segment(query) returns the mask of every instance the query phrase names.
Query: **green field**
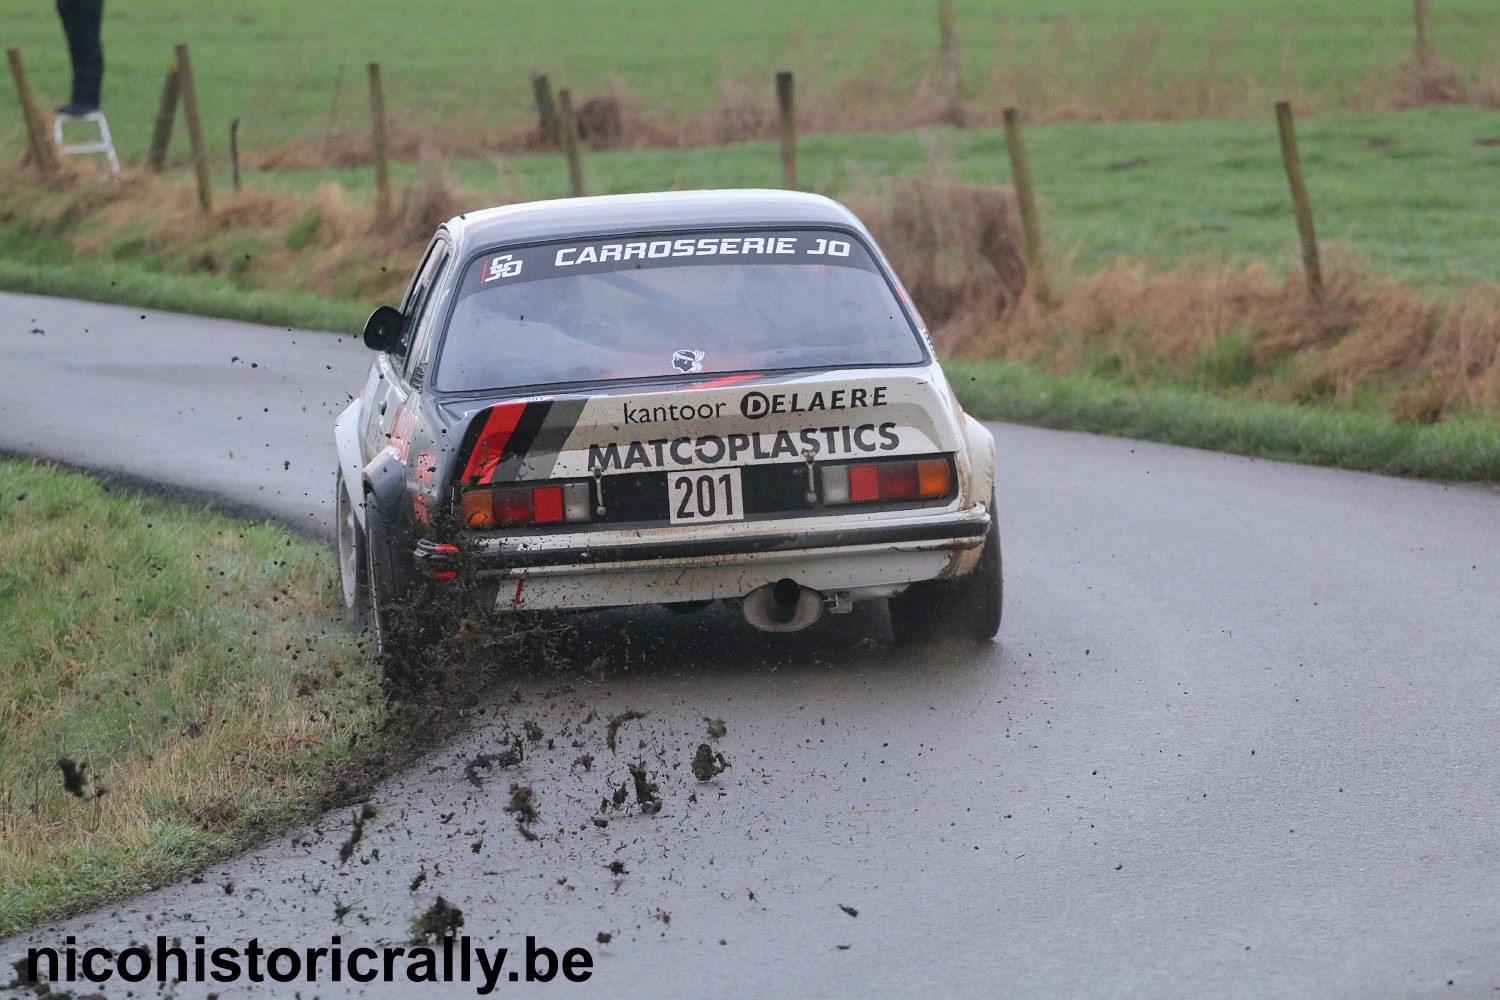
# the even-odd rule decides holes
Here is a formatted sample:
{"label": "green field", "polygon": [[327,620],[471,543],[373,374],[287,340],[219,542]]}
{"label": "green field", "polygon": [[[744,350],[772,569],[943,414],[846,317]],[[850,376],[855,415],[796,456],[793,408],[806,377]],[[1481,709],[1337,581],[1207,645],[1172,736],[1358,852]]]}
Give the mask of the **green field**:
{"label": "green field", "polygon": [[[206,127],[215,148],[225,148],[230,118],[242,116],[244,140],[253,146],[365,128],[364,64],[382,61],[393,117],[416,127],[437,124],[481,132],[525,122],[529,106],[528,72],[539,67],[584,95],[617,80],[657,119],[682,118],[715,105],[726,86],[743,85],[768,97],[774,70],[795,69],[809,103],[836,101],[840,88],[874,82],[887,101],[935,73],[936,0],[726,2],[722,0],[557,0],[544,4],[497,4],[484,0],[454,0],[429,10],[402,0],[371,0],[358,4],[258,0],[231,8],[186,0],[137,0],[106,6],[106,106],[126,156],[139,157],[147,143],[163,72],[177,41],[191,44]],[[1005,99],[1039,111],[1180,117],[1199,113],[1256,115],[1275,96],[1294,97],[1319,110],[1364,107],[1380,95],[1372,79],[1388,76],[1412,48],[1410,0],[1267,0],[1249,7],[1226,0],[1075,0],[1064,5],[1048,0],[955,0],[965,81],[978,110]],[[36,89],[49,104],[66,97],[66,54],[51,3],[8,3],[0,35],[23,49]],[[1493,63],[1500,11],[1494,0],[1433,0],[1432,36],[1441,55],[1475,71]],[[22,137],[14,114],[5,115],[0,135],[14,150]]]}
{"label": "green field", "polygon": [[[1123,256],[1168,264],[1189,257],[1251,257],[1282,264],[1296,257],[1296,234],[1273,119],[1044,124],[1028,130],[1029,153],[1055,251],[1086,272]],[[1321,239],[1351,247],[1382,271],[1432,289],[1500,278],[1500,183],[1500,113],[1486,109],[1457,107],[1319,117],[1300,123],[1299,140]],[[810,190],[844,198],[883,178],[929,172],[935,160],[962,179],[989,184],[1009,184],[1010,170],[1000,130],[942,128],[919,132],[823,134],[806,137],[799,145],[799,179]],[[780,186],[778,147],[769,141],[722,146],[586,153],[584,168],[590,194],[670,189]],[[482,204],[568,195],[567,173],[560,155],[529,154],[493,159],[449,160],[444,168]],[[253,187],[309,193],[329,179],[362,198],[372,199],[373,176],[368,168],[256,173],[248,181]],[[415,181],[423,168],[399,163],[393,175],[398,183]]]}

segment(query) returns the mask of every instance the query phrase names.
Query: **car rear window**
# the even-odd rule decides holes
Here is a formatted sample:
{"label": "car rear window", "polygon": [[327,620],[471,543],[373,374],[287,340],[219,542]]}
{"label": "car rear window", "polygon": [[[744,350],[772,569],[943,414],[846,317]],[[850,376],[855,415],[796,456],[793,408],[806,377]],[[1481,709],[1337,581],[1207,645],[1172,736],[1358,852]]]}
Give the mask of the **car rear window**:
{"label": "car rear window", "polygon": [[439,390],[458,391],[692,374],[919,363],[926,360],[925,347],[865,245],[847,233],[831,230],[696,232],[566,241],[486,252],[466,267],[434,375]]}

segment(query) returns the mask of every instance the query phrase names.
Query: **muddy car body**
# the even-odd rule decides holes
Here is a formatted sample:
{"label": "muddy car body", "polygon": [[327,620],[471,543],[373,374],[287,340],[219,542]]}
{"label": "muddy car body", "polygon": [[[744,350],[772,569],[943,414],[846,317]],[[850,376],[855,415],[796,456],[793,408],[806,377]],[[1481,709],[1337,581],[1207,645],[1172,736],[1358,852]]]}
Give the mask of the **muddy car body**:
{"label": "muddy car body", "polygon": [[369,612],[383,643],[435,593],[458,587],[496,613],[654,604],[690,609],[715,600],[737,602],[752,625],[792,631],[861,600],[889,598],[898,635],[945,624],[975,637],[993,636],[1001,616],[999,539],[993,516],[994,448],[990,433],[958,407],[914,307],[866,230],[846,208],[822,197],[778,191],[722,191],[619,196],[517,205],[461,216],[439,227],[399,308],[377,309],[364,336],[377,355],[363,390],[337,420],[339,538],[345,597],[352,613]]}

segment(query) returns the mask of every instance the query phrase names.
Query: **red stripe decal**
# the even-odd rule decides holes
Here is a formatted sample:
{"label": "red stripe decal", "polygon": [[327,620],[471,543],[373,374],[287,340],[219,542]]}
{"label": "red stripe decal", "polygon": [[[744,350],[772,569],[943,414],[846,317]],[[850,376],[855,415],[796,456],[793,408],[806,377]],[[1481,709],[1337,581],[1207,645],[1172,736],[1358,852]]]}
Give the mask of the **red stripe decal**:
{"label": "red stripe decal", "polygon": [[496,405],[489,410],[485,424],[470,453],[462,479],[467,482],[488,483],[493,475],[507,443],[519,422],[527,404],[522,403]]}
{"label": "red stripe decal", "polygon": [[742,374],[729,376],[713,380],[695,384],[685,387],[686,390],[695,390],[722,387],[749,380],[760,378],[761,374]]}

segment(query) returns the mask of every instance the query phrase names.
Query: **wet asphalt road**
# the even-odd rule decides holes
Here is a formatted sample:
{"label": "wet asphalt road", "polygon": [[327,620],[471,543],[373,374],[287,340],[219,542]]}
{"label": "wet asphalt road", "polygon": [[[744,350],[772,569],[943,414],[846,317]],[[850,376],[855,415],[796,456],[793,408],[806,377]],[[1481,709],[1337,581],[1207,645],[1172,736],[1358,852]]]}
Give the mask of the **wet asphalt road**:
{"label": "wet asphalt road", "polygon": [[[592,981],[551,991],[606,996],[699,996],[1480,997],[1500,989],[1500,492],[1245,460],[1199,451],[999,425],[1000,513],[1006,534],[1007,616],[998,644],[890,650],[878,610],[832,620],[793,642],[768,642],[726,615],[619,614],[582,619],[568,649],[595,671],[565,679],[543,672],[505,683],[454,737],[373,791],[380,810],[347,866],[336,863],[351,822],[344,808],[178,885],[0,944],[0,960],[68,935],[115,948],[160,934],[299,946],[404,941],[410,920],[440,893],[465,911],[465,931],[519,949],[528,933],[558,949],[586,945],[596,954]],[[328,536],[332,418],[361,380],[368,356],[349,338],[0,294],[0,446],[162,482]],[[655,818],[619,810],[602,830],[589,821],[637,757],[654,771],[666,805]],[[707,716],[726,719],[728,770],[710,785],[694,782],[687,765]],[[545,733],[518,770],[464,770],[476,754],[499,751],[530,719]],[[532,785],[540,814],[529,842],[504,810],[513,780]],[[603,719],[629,708],[649,713],[621,727],[618,753],[606,749]],[[339,995],[344,988],[320,984],[302,995]],[[502,981],[498,995],[541,989]],[[472,987],[451,986],[433,995],[473,996]]]}

